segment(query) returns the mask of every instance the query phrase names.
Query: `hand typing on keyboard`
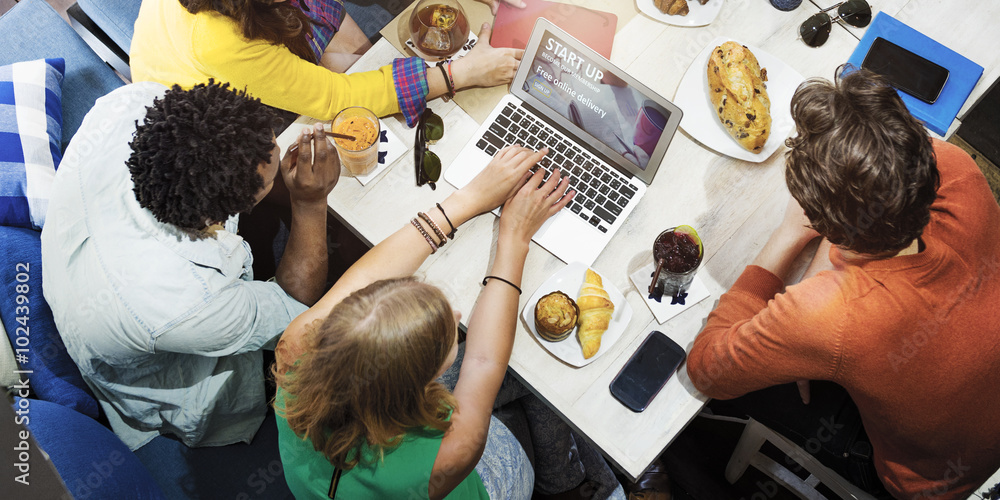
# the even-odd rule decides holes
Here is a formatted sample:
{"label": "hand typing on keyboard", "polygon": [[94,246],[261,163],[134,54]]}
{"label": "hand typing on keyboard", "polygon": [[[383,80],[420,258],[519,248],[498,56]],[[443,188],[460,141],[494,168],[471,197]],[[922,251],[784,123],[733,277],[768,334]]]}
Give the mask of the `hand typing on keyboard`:
{"label": "hand typing on keyboard", "polygon": [[524,185],[528,178],[530,169],[549,152],[547,148],[537,152],[520,146],[509,146],[499,151],[485,168],[461,191],[469,194],[469,202],[486,211],[492,210],[507,201]]}
{"label": "hand typing on keyboard", "polygon": [[551,175],[543,182],[543,171],[539,170],[532,174],[520,188],[512,198],[505,203],[500,220],[500,233],[516,235],[526,244],[546,220],[560,211],[571,201],[575,193],[569,189],[568,179],[560,176],[557,168],[555,175]]}
{"label": "hand typing on keyboard", "polygon": [[607,232],[621,214],[637,191],[631,181],[603,160],[537,118],[527,111],[510,103],[498,115],[476,143],[476,147],[491,155],[512,144],[520,144],[540,148],[547,145],[549,153],[531,168],[531,172],[542,171],[543,179],[547,179],[553,170],[558,168],[568,178],[570,188],[578,192],[566,209],[601,232]]}

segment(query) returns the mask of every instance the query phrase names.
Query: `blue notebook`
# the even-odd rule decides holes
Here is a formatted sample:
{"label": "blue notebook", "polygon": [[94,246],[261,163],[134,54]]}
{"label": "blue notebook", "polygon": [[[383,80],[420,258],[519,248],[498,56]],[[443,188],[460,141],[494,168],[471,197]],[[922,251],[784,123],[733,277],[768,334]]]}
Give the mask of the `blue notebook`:
{"label": "blue notebook", "polygon": [[902,91],[898,92],[906,106],[915,117],[924,122],[927,128],[942,136],[947,133],[948,129],[983,74],[983,67],[885,13],[879,11],[847,62],[859,68],[875,38],[881,37],[946,68],[951,73],[935,104],[927,104]]}

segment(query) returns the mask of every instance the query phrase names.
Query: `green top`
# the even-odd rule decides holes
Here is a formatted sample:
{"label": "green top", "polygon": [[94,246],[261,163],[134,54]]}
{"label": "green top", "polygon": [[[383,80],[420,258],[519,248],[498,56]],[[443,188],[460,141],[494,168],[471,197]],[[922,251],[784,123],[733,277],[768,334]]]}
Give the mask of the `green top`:
{"label": "green top", "polygon": [[[337,499],[427,499],[431,471],[445,433],[431,428],[416,429],[407,433],[397,447],[387,451],[380,462],[375,452],[366,445],[361,446],[362,462],[353,468],[342,472],[333,466],[321,452],[315,450],[311,441],[299,438],[289,426],[286,420],[276,413],[276,420],[279,436],[278,441],[286,482],[297,500],[330,498]],[[480,499],[488,500],[489,496],[477,472],[473,470],[446,498],[450,500]],[[283,410],[286,393],[279,386],[276,396],[276,406]],[[334,474],[340,472],[335,485]]]}

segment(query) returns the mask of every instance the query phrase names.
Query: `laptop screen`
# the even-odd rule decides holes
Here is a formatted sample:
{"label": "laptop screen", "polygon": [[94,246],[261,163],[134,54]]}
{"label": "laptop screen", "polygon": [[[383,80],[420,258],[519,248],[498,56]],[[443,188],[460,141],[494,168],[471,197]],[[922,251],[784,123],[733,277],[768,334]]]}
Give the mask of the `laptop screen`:
{"label": "laptop screen", "polygon": [[538,104],[548,107],[642,170],[646,169],[659,141],[669,143],[674,133],[662,134],[671,117],[671,112],[655,101],[654,97],[627,83],[628,77],[624,78],[602,58],[583,53],[560,35],[545,29],[533,55],[526,54],[522,65],[529,60],[531,65],[522,87],[522,91],[535,98]]}

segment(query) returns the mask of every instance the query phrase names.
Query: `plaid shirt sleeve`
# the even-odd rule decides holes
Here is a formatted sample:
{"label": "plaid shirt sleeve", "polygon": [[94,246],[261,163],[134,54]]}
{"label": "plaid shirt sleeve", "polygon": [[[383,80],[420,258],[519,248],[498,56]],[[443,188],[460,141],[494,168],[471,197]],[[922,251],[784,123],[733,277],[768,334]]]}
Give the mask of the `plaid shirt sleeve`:
{"label": "plaid shirt sleeve", "polygon": [[396,59],[393,63],[393,78],[399,106],[406,120],[407,125],[411,127],[415,126],[426,106],[426,97],[429,91],[426,76],[426,65],[423,60],[417,57],[412,57],[403,59]]}

